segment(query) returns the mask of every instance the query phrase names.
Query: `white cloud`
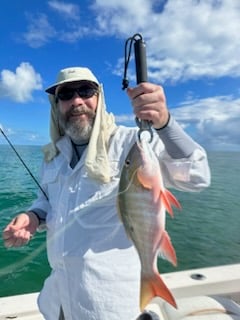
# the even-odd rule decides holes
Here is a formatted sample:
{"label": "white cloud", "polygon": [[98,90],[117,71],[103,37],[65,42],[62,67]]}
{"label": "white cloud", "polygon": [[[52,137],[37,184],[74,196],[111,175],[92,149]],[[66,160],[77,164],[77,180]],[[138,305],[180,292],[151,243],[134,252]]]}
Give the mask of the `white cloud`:
{"label": "white cloud", "polygon": [[[135,30],[140,30],[144,24],[151,25],[152,5],[153,1],[138,0],[126,1],[122,1],[114,0],[110,1],[104,0],[96,0],[92,6],[92,10],[96,13],[96,21],[100,32],[104,35],[109,35],[129,37],[129,33],[130,33],[134,26]],[[145,18],[148,19],[146,24]]]}
{"label": "white cloud", "polygon": [[124,1],[117,1],[95,0],[94,9],[97,15],[96,21],[101,32],[105,35],[112,35],[126,37],[130,36],[130,32],[133,28],[142,34],[146,41],[147,45],[149,76],[153,79],[163,82],[167,80],[175,81],[182,80],[195,79],[203,76],[214,77],[219,77],[228,75],[235,77],[240,75],[239,53],[240,43],[240,38],[238,34],[240,27],[240,2],[233,0],[201,0],[197,1],[193,0],[170,0],[161,2],[163,10],[156,10],[156,1],[152,0],[146,1],[142,0]]}
{"label": "white cloud", "polygon": [[13,129],[9,127],[4,127],[0,122],[0,127],[2,130],[4,134],[0,134],[0,144],[5,144],[10,142],[11,144],[16,145],[20,144],[23,145],[42,145],[46,143],[48,141],[46,137],[45,137],[40,133],[36,131],[27,130],[19,128],[17,129]]}
{"label": "white cloud", "polygon": [[2,130],[0,130],[2,134],[0,136],[0,143],[4,142],[5,143],[6,143],[9,136],[13,136],[17,133],[11,128],[4,127],[0,122],[0,129]]}
{"label": "white cloud", "polygon": [[[175,82],[208,77],[216,78],[225,76],[238,77],[240,73],[239,55],[240,39],[238,32],[240,28],[240,2],[235,0],[158,0],[135,0],[127,1],[111,0],[96,0],[89,3],[89,7],[81,7],[85,14],[80,17],[80,5],[56,0],[50,0],[48,5],[62,20],[60,29],[51,15],[41,14],[34,16],[28,16],[30,23],[27,31],[24,35],[24,40],[32,47],[37,48],[44,45],[50,41],[76,42],[83,37],[91,35],[120,37],[125,39],[137,32],[142,34],[147,45],[149,79],[163,83],[170,80]],[[116,64],[115,74],[119,69],[119,64]]]}
{"label": "white cloud", "polygon": [[50,7],[55,11],[61,15],[65,18],[69,18],[72,20],[78,20],[79,18],[79,8],[77,5],[70,3],[54,0],[48,2],[49,7]]}
{"label": "white cloud", "polygon": [[179,108],[171,109],[171,112],[177,120],[199,143],[205,145],[208,149],[223,150],[229,148],[231,149],[240,150],[240,99],[235,99],[231,96],[218,96],[209,98],[196,100],[190,100],[183,103]]}
{"label": "white cloud", "polygon": [[32,90],[42,90],[42,80],[40,74],[38,74],[30,64],[26,62],[22,62],[16,69],[15,73],[9,70],[5,69],[1,71],[0,90],[0,97],[7,97],[14,101],[23,103],[32,100]]}
{"label": "white cloud", "polygon": [[[47,15],[42,13],[36,14],[27,14],[28,25],[27,26],[27,30],[22,36],[23,41],[33,48],[38,48],[43,46],[52,41],[73,42],[78,40],[85,35],[91,32],[89,28],[85,26],[81,26],[79,22],[80,18],[79,11],[80,13],[80,9],[78,5],[71,3],[61,2],[63,1],[51,0],[53,1],[48,1],[48,5],[56,15],[47,16]],[[60,28],[56,22],[60,18]]]}
{"label": "white cloud", "polygon": [[[240,99],[235,99],[230,96],[217,96],[209,98],[192,100],[188,100],[184,102],[177,108],[170,108],[170,112],[180,125],[199,143],[209,150],[236,150],[240,151]],[[117,122],[124,125],[131,126],[135,125],[133,114],[115,115],[115,117]]]}
{"label": "white cloud", "polygon": [[136,125],[135,122],[135,118],[133,114],[122,114],[118,115],[115,115],[115,119],[118,124],[122,124],[132,126]]}
{"label": "white cloud", "polygon": [[23,41],[27,43],[30,47],[34,48],[38,48],[46,44],[47,43],[56,36],[57,33],[54,27],[50,24],[46,15],[44,14],[40,14],[35,16],[31,15],[27,15],[27,18],[29,22],[27,31],[22,35],[22,37]]}
{"label": "white cloud", "polygon": [[119,1],[95,0],[89,8],[95,16],[95,23],[90,19],[91,13],[86,10],[87,19],[82,19],[80,23],[80,7],[76,4],[53,0],[48,2],[49,7],[64,18],[65,22],[60,30],[51,24],[46,15],[42,14],[31,18],[27,33],[23,34],[25,40],[31,47],[40,47],[54,38],[60,41],[73,42],[89,34],[96,34],[100,36],[112,36],[125,38],[129,37],[133,25],[135,31],[142,33],[147,43],[149,78],[163,82],[169,80],[174,81],[194,79],[204,76],[213,77],[219,77],[229,75],[235,77],[240,75],[239,55],[240,39],[237,32],[240,28],[240,6],[236,0],[202,0],[198,1],[192,0],[172,0],[166,1],[146,0]]}

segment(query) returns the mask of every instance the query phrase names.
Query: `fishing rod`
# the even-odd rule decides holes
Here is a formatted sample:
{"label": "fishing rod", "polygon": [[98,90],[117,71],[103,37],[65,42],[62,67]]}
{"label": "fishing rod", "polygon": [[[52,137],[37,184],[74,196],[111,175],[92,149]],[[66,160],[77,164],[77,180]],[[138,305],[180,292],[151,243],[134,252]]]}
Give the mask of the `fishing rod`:
{"label": "fishing rod", "polygon": [[[148,81],[147,69],[146,50],[146,45],[141,34],[137,33],[131,37],[127,39],[125,43],[124,70],[124,74],[122,82],[122,88],[123,90],[127,88],[129,84],[129,81],[127,77],[127,73],[128,67],[130,60],[132,48],[133,44],[134,44],[135,67],[136,71],[136,80],[137,84]],[[142,120],[136,117],[135,119],[136,123],[139,128],[138,136],[139,140],[142,132],[147,130],[150,134],[150,142],[153,140],[152,121]]]}
{"label": "fishing rod", "polygon": [[13,145],[7,136],[4,132],[0,126],[0,131],[1,133],[4,137],[16,155],[23,165],[27,171],[38,187],[42,192],[48,201],[48,197],[47,195],[35,177],[30,170]]}

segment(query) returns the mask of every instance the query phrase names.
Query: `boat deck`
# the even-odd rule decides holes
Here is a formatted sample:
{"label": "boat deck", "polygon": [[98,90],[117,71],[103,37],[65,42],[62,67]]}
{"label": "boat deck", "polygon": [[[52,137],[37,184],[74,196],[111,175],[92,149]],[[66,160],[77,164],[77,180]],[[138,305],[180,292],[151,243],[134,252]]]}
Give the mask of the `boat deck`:
{"label": "boat deck", "polygon": [[38,293],[29,293],[31,294],[26,294],[6,297],[0,298],[0,320],[7,320],[11,319],[22,320],[44,320],[44,319],[41,315],[38,310],[37,303],[37,299]]}
{"label": "boat deck", "polygon": [[191,297],[195,296],[204,295],[217,295],[226,297],[230,298],[236,302],[240,305],[240,264],[231,264],[233,265],[228,265],[205,268],[167,273],[163,275],[164,280],[173,293],[174,297],[179,298]]}
{"label": "boat deck", "polygon": [[[199,296],[211,296],[215,295],[224,297],[236,301],[240,306],[240,264],[233,264],[235,265],[230,265],[208,268],[189,270],[163,274],[162,276],[165,282],[172,292],[176,299],[189,298]],[[31,293],[27,294],[0,298],[0,320],[14,319],[21,320],[45,320],[38,311],[37,302],[38,293]],[[163,302],[160,298],[156,298],[157,304],[160,309]],[[240,319],[240,315],[239,317],[233,319]]]}

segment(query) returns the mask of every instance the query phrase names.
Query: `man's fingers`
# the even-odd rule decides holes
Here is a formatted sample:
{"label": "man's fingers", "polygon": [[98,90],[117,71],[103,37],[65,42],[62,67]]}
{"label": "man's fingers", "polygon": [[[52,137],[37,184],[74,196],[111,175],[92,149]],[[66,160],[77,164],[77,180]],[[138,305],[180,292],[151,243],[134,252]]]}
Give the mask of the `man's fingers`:
{"label": "man's fingers", "polygon": [[31,235],[29,231],[23,230],[18,230],[20,231],[10,232],[5,232],[3,235],[4,242],[5,246],[9,248],[12,247],[19,247],[24,245],[29,242],[30,238],[31,240]]}
{"label": "man's fingers", "polygon": [[2,236],[4,240],[5,240],[9,239],[12,235],[12,232],[11,231],[7,231],[6,228],[3,232]]}
{"label": "man's fingers", "polygon": [[9,226],[13,229],[18,230],[25,226],[26,221],[25,216],[21,215],[18,216],[13,220],[11,225]]}

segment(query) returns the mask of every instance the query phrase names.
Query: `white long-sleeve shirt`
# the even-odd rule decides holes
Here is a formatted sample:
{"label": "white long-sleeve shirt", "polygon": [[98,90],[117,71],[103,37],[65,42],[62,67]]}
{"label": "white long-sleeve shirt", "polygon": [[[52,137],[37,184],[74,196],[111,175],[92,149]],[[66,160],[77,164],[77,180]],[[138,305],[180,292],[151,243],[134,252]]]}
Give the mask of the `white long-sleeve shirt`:
{"label": "white long-sleeve shirt", "polygon": [[[49,262],[52,269],[51,275],[47,279],[38,299],[39,307],[46,320],[57,320],[61,306],[66,320],[128,320],[135,319],[139,311],[140,264],[137,253],[133,245],[127,237],[123,226],[118,216],[116,204],[120,174],[126,157],[136,138],[136,128],[119,127],[110,141],[108,152],[111,170],[111,180],[109,184],[104,184],[90,178],[84,165],[86,149],[73,169],[70,165],[73,151],[70,139],[65,136],[57,144],[60,153],[52,162],[43,164],[41,183],[48,196],[49,201],[42,195],[34,202],[30,210],[36,209],[46,213],[46,217],[47,235],[47,249]],[[165,186],[186,191],[198,191],[208,186],[210,182],[210,176],[206,153],[200,146],[189,140],[190,148],[184,148],[193,151],[181,158],[174,158],[170,155],[171,141],[168,149],[156,133],[152,144],[161,164]]]}

